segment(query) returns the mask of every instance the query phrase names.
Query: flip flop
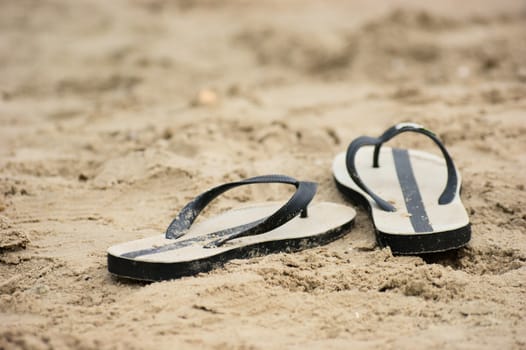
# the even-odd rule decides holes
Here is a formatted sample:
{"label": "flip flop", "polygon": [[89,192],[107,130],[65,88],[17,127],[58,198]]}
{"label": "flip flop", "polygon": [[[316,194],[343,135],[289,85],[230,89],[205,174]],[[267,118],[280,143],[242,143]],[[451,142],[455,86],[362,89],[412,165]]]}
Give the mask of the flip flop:
{"label": "flip flop", "polygon": [[[338,188],[348,199],[369,209],[375,228],[377,241],[380,246],[389,246],[394,254],[419,254],[445,251],[462,247],[469,242],[471,235],[469,219],[460,197],[461,177],[445,147],[434,133],[417,124],[409,123],[401,123],[390,128],[378,138],[364,136],[356,139],[349,146],[347,152],[337,155],[333,163],[333,175]],[[440,149],[444,159],[428,153],[415,150],[381,147],[385,143],[402,132],[414,132],[426,135],[433,140]]]}
{"label": "flip flop", "polygon": [[[290,177],[279,175],[269,175],[251,178],[218,186],[207,191],[198,196],[184,207],[162,235],[123,243],[110,247],[107,252],[108,266],[109,272],[118,276],[133,279],[153,281],[172,279],[208,271],[222,265],[229,260],[245,258],[284,251],[296,251],[328,243],[342,236],[349,231],[354,221],[355,211],[347,206],[326,202],[309,205],[315,194],[317,187],[316,183],[299,181]],[[296,192],[283,206],[278,203],[267,203],[231,210],[199,223],[192,224],[202,210],[216,197],[228,190],[239,186],[263,183],[282,183],[296,186]]]}

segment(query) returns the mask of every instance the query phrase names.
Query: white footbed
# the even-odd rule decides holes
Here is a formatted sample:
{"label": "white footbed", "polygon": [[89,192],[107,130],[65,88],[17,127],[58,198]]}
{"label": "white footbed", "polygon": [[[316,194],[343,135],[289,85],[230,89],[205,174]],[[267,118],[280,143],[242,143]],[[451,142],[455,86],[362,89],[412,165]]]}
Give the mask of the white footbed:
{"label": "white footbed", "polygon": [[218,248],[206,248],[202,247],[210,241],[196,242],[189,246],[149,255],[144,255],[133,258],[128,258],[121,256],[127,253],[135,251],[160,247],[247,223],[266,217],[276,211],[283,203],[267,203],[231,210],[206,220],[194,224],[185,235],[175,240],[165,238],[164,234],[147,238],[132,241],[112,246],[107,251],[110,255],[138,261],[148,262],[169,263],[192,261],[209,257],[240,247],[263,242],[314,237],[345,225],[354,219],[356,213],[352,208],[334,203],[321,202],[309,205],[307,218],[296,217],[278,228],[263,234],[239,238],[228,242]]}
{"label": "white footbed", "polygon": [[[357,152],[355,160],[356,169],[364,184],[380,197],[390,202],[397,208],[397,212],[390,212],[380,209],[372,198],[357,186],[351,178],[346,168],[346,153],[337,154],[333,163],[333,171],[336,181],[350,189],[362,195],[370,204],[374,224],[377,230],[383,233],[405,235],[414,234],[415,232],[411,223],[397,175],[391,148],[385,146],[381,148],[379,158],[380,167],[372,168],[374,146],[364,146]],[[434,231],[429,233],[441,232],[459,229],[469,225],[469,218],[459,196],[461,180],[460,173],[458,177],[457,195],[451,203],[444,205],[438,205],[438,199],[443,191],[447,180],[447,168],[444,160],[434,155],[419,151],[409,150],[409,155],[415,178],[431,225]]]}

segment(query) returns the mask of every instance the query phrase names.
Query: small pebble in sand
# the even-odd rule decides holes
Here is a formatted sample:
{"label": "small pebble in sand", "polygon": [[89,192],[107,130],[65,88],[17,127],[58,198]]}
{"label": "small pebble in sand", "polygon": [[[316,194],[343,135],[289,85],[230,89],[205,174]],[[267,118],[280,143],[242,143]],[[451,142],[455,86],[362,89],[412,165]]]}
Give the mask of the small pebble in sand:
{"label": "small pebble in sand", "polygon": [[469,77],[471,73],[471,71],[469,67],[464,65],[457,67],[457,76],[462,79],[465,79]]}
{"label": "small pebble in sand", "polygon": [[212,90],[208,89],[203,89],[199,91],[197,95],[192,102],[193,107],[194,106],[213,106],[218,104],[219,100],[217,93]]}
{"label": "small pebble in sand", "polygon": [[49,287],[47,285],[41,284],[39,284],[35,286],[34,289],[36,293],[41,295],[46,293],[49,292]]}

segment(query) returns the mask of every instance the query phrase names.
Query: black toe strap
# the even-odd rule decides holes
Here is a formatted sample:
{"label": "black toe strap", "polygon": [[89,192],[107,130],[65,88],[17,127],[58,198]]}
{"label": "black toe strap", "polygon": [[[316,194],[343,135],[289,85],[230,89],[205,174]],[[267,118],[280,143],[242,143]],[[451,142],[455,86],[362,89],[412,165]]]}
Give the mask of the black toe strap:
{"label": "black toe strap", "polygon": [[215,236],[221,238],[207,245],[206,247],[212,247],[219,246],[232,239],[244,236],[255,235],[270,231],[282,225],[301,213],[303,218],[307,216],[307,206],[313,198],[316,192],[317,184],[312,182],[303,182],[287,176],[279,175],[269,175],[265,176],[260,176],[221,185],[211,189],[203,193],[187,204],[179,213],[167,228],[165,237],[169,239],[176,239],[184,235],[191,226],[200,213],[212,200],[226,191],[239,186],[254,184],[269,183],[280,183],[294,185],[297,189],[288,202],[271,215],[265,218],[246,224],[224,230],[216,233]]}
{"label": "black toe strap", "polygon": [[363,183],[356,170],[355,163],[355,158],[356,154],[361,147],[368,145],[375,145],[373,157],[373,167],[379,167],[379,157],[380,149],[384,143],[388,141],[398,134],[405,132],[415,132],[423,134],[431,138],[440,149],[446,161],[448,176],[446,185],[444,190],[439,198],[438,203],[442,205],[450,203],[454,198],[457,190],[458,176],[452,159],[442,142],[438,139],[434,133],[417,124],[411,123],[400,123],[386,130],[380,137],[376,138],[364,136],[356,139],[349,145],[346,156],[346,163],[349,174],[355,183],[365,192],[374,199],[378,206],[386,211],[397,211],[393,205],[381,198],[372,191]]}

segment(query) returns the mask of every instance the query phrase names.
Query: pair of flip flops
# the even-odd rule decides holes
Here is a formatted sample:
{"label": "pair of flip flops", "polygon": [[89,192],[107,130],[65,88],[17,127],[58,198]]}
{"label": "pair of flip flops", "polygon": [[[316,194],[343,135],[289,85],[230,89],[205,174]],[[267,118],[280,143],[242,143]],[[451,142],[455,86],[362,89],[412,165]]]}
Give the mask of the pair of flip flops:
{"label": "pair of flip flops", "polygon": [[[328,202],[311,203],[317,188],[317,183],[301,181],[282,175],[267,175],[221,185],[201,194],[184,207],[162,235],[119,244],[108,248],[108,270],[114,275],[133,279],[155,281],[172,279],[208,271],[222,265],[229,260],[245,258],[283,251],[291,252],[329,243],[344,235],[351,229],[356,213],[348,206]],[[338,188],[348,199],[367,208],[373,221],[379,246],[389,246],[394,254],[420,254],[446,251],[464,246],[470,240],[471,232],[468,216],[460,198],[461,177],[447,150],[435,134],[416,124],[404,123],[396,125],[377,138],[363,136],[353,141],[347,151],[336,156],[333,163],[333,175]],[[219,195],[235,187],[266,183],[280,183],[295,186],[296,191],[285,204],[265,203],[231,210],[199,223],[194,222],[202,210]],[[402,132],[416,132],[430,137],[440,149],[444,159],[422,151],[382,147],[385,143]]]}

